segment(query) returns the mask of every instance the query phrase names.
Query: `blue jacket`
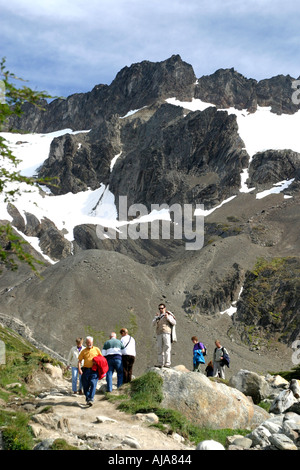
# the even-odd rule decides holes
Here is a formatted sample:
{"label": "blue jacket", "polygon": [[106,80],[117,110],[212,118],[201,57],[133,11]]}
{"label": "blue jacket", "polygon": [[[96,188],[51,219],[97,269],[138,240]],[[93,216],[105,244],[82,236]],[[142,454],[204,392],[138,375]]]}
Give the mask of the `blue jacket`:
{"label": "blue jacket", "polygon": [[204,347],[202,343],[198,343],[194,345],[193,352],[193,364],[195,365],[201,363],[205,363],[205,360],[202,351],[203,348],[204,350]]}

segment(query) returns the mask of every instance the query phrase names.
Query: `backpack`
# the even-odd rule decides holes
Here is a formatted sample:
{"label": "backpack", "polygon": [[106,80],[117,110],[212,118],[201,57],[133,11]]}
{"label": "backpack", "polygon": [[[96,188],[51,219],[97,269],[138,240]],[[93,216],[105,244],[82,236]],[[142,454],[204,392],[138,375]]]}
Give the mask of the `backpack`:
{"label": "backpack", "polygon": [[204,351],[202,354],[204,355],[202,356],[206,356],[207,354],[207,349],[205,345],[203,343],[199,342],[198,344],[202,344]]}
{"label": "backpack", "polygon": [[223,355],[223,360],[220,362],[221,366],[225,366],[226,365],[229,369],[230,359],[230,358],[227,352],[224,351],[224,347],[222,347]]}

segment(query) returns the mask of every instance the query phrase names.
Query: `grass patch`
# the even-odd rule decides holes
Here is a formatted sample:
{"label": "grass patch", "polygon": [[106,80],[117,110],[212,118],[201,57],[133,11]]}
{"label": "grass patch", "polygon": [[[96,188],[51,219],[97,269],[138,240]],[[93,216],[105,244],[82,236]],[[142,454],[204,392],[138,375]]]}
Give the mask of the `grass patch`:
{"label": "grass patch", "polygon": [[[5,343],[5,364],[0,365],[0,398],[6,402],[8,402],[16,397],[23,397],[28,394],[27,385],[30,381],[34,373],[43,368],[44,363],[58,364],[58,361],[52,359],[48,355],[37,349],[22,337],[12,330],[0,326],[0,339]],[[31,428],[29,424],[30,414],[22,411],[18,412],[14,412],[6,410],[0,408],[0,426],[2,433],[4,448],[7,450],[31,450],[34,446],[35,442]]]}
{"label": "grass patch", "polygon": [[159,375],[151,371],[132,381],[128,390],[130,396],[126,395],[126,399],[118,407],[118,408],[131,414],[152,412],[158,408],[163,398],[162,389],[163,379]]}
{"label": "grass patch", "polygon": [[54,451],[63,450],[79,450],[78,447],[70,445],[63,439],[57,439],[52,443],[50,451],[51,450],[56,450]]}
{"label": "grass patch", "polygon": [[11,412],[0,410],[0,427],[2,427],[2,436],[5,450],[31,450],[34,445],[33,435],[30,427],[28,424],[30,417],[28,414],[21,412]]}
{"label": "grass patch", "polygon": [[258,406],[259,406],[266,411],[269,412],[271,405],[271,403],[267,401],[263,401],[259,403]]}
{"label": "grass patch", "polygon": [[[0,365],[0,397],[6,401],[13,395],[24,396],[27,394],[26,384],[28,384],[34,373],[36,371],[42,368],[44,363],[58,364],[58,362],[43,352],[37,349],[12,330],[0,326],[0,339],[5,343],[5,356],[6,362],[4,365]],[[8,391],[8,385],[18,383],[22,387],[16,386]]]}
{"label": "grass patch", "polygon": [[[289,371],[281,371],[276,373],[276,375],[279,375],[289,382],[293,379],[295,379],[300,380],[300,365],[297,365]],[[299,356],[299,355],[300,354],[296,355]],[[298,350],[299,352],[299,349]],[[274,374],[275,376],[275,373]]]}

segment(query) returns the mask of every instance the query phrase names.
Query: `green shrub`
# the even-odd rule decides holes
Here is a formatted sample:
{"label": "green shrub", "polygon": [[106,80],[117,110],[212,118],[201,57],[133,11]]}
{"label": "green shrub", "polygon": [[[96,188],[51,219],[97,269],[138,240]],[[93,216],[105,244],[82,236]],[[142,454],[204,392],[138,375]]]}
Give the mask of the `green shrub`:
{"label": "green shrub", "polygon": [[51,446],[51,450],[56,450],[54,451],[61,450],[80,450],[75,446],[73,446],[69,444],[63,439],[55,439]]}
{"label": "green shrub", "polygon": [[0,424],[3,428],[2,430],[2,434],[4,445],[4,450],[31,450],[34,444],[33,437],[30,426],[28,424],[30,418],[29,415],[20,412],[16,413],[11,413],[0,410]]}
{"label": "green shrub", "polygon": [[147,412],[153,411],[155,409],[159,406],[163,398],[162,387],[163,381],[161,377],[154,372],[150,371],[149,372],[134,380],[130,384],[129,400],[127,400],[119,405],[119,408],[130,413]]}

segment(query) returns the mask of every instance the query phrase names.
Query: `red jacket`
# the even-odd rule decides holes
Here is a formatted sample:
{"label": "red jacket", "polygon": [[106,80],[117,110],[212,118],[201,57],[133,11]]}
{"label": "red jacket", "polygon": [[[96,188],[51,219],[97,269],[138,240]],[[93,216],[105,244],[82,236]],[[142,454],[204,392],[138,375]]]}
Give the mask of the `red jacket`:
{"label": "red jacket", "polygon": [[98,375],[98,379],[101,380],[106,374],[109,368],[108,365],[107,361],[105,357],[101,355],[99,355],[93,358],[94,365],[92,366],[92,370],[97,371]]}

